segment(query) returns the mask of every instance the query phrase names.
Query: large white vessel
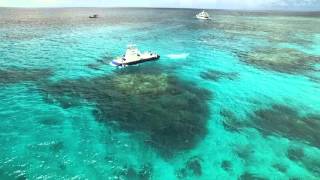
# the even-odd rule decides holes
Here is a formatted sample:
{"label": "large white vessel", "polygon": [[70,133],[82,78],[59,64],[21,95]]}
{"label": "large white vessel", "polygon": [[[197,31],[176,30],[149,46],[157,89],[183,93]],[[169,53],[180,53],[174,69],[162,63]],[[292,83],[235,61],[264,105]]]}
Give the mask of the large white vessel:
{"label": "large white vessel", "polygon": [[149,51],[141,53],[135,45],[129,45],[127,48],[125,55],[122,56],[115,59],[111,62],[111,65],[116,66],[124,66],[137,64],[153,60],[156,60],[160,58],[161,57],[157,54]]}
{"label": "large white vessel", "polygon": [[211,19],[208,13],[203,10],[202,12],[196,15],[196,18],[204,20],[210,20]]}

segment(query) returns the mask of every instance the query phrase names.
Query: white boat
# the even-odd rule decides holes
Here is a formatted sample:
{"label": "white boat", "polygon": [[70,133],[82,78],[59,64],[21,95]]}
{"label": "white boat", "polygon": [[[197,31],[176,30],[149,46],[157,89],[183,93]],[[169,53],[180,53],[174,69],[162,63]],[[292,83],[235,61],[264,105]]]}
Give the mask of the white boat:
{"label": "white boat", "polygon": [[98,18],[98,15],[96,14],[93,15],[88,17],[91,18]]}
{"label": "white boat", "polygon": [[129,45],[127,48],[125,55],[122,56],[115,59],[111,62],[111,65],[116,66],[122,66],[133,65],[145,62],[159,59],[160,57],[157,53],[149,52],[149,51],[141,53],[135,45]]}
{"label": "white boat", "polygon": [[204,20],[210,20],[211,19],[208,13],[203,10],[202,12],[196,15],[196,18]]}

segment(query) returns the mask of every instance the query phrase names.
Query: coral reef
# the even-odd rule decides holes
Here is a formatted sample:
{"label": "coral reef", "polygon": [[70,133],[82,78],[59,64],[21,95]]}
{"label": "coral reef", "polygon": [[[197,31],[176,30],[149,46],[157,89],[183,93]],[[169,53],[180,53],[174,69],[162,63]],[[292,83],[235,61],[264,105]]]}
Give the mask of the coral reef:
{"label": "coral reef", "polygon": [[[51,84],[43,84],[42,89],[47,93],[43,96],[53,99],[51,102],[64,103],[66,98],[71,100],[71,102],[80,102],[84,100],[96,106],[94,114],[97,120],[112,125],[116,124],[118,128],[131,132],[143,132],[149,137],[144,141],[157,148],[162,155],[168,157],[172,155],[177,151],[193,147],[206,133],[206,122],[210,115],[208,106],[206,102],[211,96],[209,91],[199,88],[194,83],[186,82],[169,75],[161,73],[155,69],[148,72],[140,69],[129,68],[131,69],[120,71],[112,75],[88,79],[67,80]],[[71,105],[79,105],[76,103],[71,103]]]}
{"label": "coral reef", "polygon": [[284,48],[266,47],[249,52],[242,56],[241,60],[251,65],[280,72],[287,73],[303,73],[307,71],[314,71],[314,65],[320,62],[320,57],[313,56],[297,50],[296,49]]}
{"label": "coral reef", "polygon": [[311,115],[313,114],[305,115],[301,115],[294,109],[284,105],[274,104],[269,108],[265,108],[255,111],[253,116],[251,116],[251,121],[254,127],[264,134],[267,135],[273,134],[274,135],[280,135],[285,137],[289,139],[293,139],[303,141],[301,142],[309,143],[314,146],[320,147],[320,134],[317,132],[320,128],[320,115]]}
{"label": "coral reef", "polygon": [[6,69],[0,69],[0,84],[11,84],[25,82],[29,82],[27,81],[33,82],[43,80],[49,77],[53,74],[51,70],[49,69],[43,69],[17,68],[8,68]]}

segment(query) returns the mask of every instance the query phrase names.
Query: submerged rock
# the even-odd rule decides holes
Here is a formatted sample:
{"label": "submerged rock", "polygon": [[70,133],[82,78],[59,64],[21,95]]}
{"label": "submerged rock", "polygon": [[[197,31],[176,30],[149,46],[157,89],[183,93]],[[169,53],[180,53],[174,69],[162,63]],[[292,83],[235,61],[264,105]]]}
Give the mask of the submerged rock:
{"label": "submerged rock", "polygon": [[48,94],[58,102],[66,97],[70,98],[77,102],[82,99],[96,106],[96,110],[94,114],[99,121],[107,123],[111,126],[116,121],[117,127],[130,132],[144,132],[149,138],[145,140],[153,146],[157,148],[162,155],[168,157],[177,151],[190,148],[197,144],[207,132],[206,123],[209,116],[209,110],[207,102],[211,94],[206,90],[199,88],[194,84],[180,80],[175,77],[161,73],[159,74],[157,70],[131,69],[120,71],[112,75],[88,79],[69,80],[63,81],[53,84],[45,85],[43,88]]}
{"label": "submerged rock", "polygon": [[264,47],[266,48],[255,50],[253,51],[241,56],[241,60],[251,65],[263,68],[290,74],[295,73],[302,73],[308,71],[315,71],[314,65],[320,62],[320,57],[313,56],[297,50],[288,48],[284,48]]}

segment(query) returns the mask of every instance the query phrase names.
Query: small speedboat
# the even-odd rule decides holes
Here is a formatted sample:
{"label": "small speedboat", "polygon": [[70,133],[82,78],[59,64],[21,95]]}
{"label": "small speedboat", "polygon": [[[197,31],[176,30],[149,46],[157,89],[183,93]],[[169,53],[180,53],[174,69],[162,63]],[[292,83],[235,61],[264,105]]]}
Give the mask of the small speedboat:
{"label": "small speedboat", "polygon": [[91,18],[98,18],[98,15],[96,14],[93,15],[88,17]]}
{"label": "small speedboat", "polygon": [[196,15],[197,20],[198,19],[205,20],[210,20],[211,19],[208,13],[203,10],[202,12]]}
{"label": "small speedboat", "polygon": [[145,62],[159,59],[160,57],[161,56],[156,53],[150,52],[149,51],[141,53],[135,45],[129,45],[127,48],[125,55],[124,55],[113,60],[110,64],[114,66],[118,66],[123,67],[125,66],[139,64]]}

